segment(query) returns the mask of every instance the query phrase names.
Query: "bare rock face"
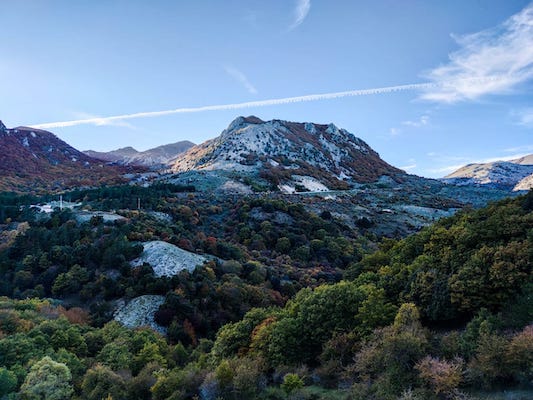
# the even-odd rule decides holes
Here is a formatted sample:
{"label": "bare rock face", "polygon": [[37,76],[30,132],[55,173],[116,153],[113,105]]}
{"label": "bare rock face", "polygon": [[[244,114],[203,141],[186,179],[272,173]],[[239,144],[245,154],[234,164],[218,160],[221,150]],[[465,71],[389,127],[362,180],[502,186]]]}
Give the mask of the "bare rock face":
{"label": "bare rock face", "polygon": [[155,313],[164,302],[165,298],[164,296],[152,295],[145,295],[134,298],[126,304],[120,305],[115,312],[113,318],[118,322],[129,328],[150,327],[156,331],[164,334],[166,332],[165,328],[157,324],[154,319]]}
{"label": "bare rock face", "polygon": [[[298,179],[302,180],[302,186],[308,186],[317,190],[338,189],[348,188],[346,182],[354,182],[363,183],[376,181],[382,175],[400,175],[405,173],[383,161],[375,151],[362,140],[347,131],[332,124],[327,125],[291,122],[278,120],[264,121],[252,116],[236,118],[219,137],[193,147],[177,159],[172,168],[174,172],[223,170],[259,173],[278,185],[290,181],[298,183]],[[293,176],[305,178],[293,179]]]}
{"label": "bare rock face", "polygon": [[84,153],[94,158],[116,163],[122,165],[132,165],[148,167],[166,167],[168,163],[175,159],[190,148],[194,146],[194,143],[187,141],[182,141],[160,146],[144,151],[138,151],[131,147],[127,147],[107,152],[101,152],[90,150],[84,151]]}
{"label": "bare rock face", "polygon": [[154,271],[154,275],[158,277],[166,276],[171,277],[183,270],[193,271],[198,266],[203,264],[208,260],[206,257],[189,252],[169,243],[162,241],[152,241],[143,244],[144,250],[140,257],[130,263],[134,267],[140,266],[146,263],[150,264]]}
{"label": "bare rock face", "polygon": [[518,182],[513,189],[515,191],[522,191],[529,190],[533,188],[533,174],[529,175]]}

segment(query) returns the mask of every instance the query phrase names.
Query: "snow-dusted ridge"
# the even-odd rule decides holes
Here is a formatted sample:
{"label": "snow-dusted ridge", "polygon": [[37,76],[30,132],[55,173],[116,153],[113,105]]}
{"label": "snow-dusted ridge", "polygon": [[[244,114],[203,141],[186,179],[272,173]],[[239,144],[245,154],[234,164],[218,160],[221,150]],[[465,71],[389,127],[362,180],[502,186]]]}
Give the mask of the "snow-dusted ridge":
{"label": "snow-dusted ridge", "polygon": [[169,163],[181,154],[193,146],[195,144],[186,140],[174,143],[160,146],[144,151],[138,151],[130,146],[107,152],[101,152],[90,150],[83,151],[89,156],[98,159],[123,165],[134,165],[148,167],[158,167],[163,166]]}
{"label": "snow-dusted ridge", "polygon": [[[300,123],[277,120],[263,121],[256,117],[237,117],[218,137],[193,147],[177,159],[171,168],[175,172],[224,170],[251,173],[257,173],[266,169],[276,169],[277,173],[285,171],[294,171],[289,175],[300,175],[312,178],[326,189],[334,181],[373,182],[383,175],[403,174],[403,172],[387,164],[362,140],[345,130],[337,127],[333,124],[326,125],[310,123]],[[284,185],[293,186],[300,182],[280,182]],[[287,181],[287,174],[281,173]]]}

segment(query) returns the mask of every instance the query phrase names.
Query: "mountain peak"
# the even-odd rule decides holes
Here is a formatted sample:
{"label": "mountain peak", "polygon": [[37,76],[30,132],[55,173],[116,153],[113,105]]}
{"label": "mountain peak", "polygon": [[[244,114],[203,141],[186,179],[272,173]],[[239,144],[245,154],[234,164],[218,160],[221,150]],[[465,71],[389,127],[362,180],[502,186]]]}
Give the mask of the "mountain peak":
{"label": "mountain peak", "polygon": [[312,177],[320,181],[327,181],[326,186],[343,187],[347,186],[345,181],[362,182],[376,181],[381,175],[395,175],[402,172],[383,161],[375,151],[362,140],[347,131],[332,124],[327,125],[308,122],[294,122],[279,120],[264,121],[254,116],[240,117],[233,120],[220,136],[192,148],[177,160],[173,167],[176,172],[195,170],[229,170],[267,174],[271,172],[286,177],[297,176]]}
{"label": "mountain peak", "polygon": [[234,119],[228,126],[225,131],[232,131],[237,129],[240,127],[251,124],[261,124],[266,122],[255,116],[252,115],[247,117],[241,116],[240,116]]}
{"label": "mountain peak", "polygon": [[144,151],[138,151],[130,146],[107,152],[101,152],[90,150],[84,151],[85,154],[92,157],[121,165],[132,165],[153,168],[158,168],[168,164],[179,155],[194,145],[194,143],[187,141],[181,141],[179,142],[163,145]]}
{"label": "mountain peak", "polygon": [[7,130],[7,128],[1,120],[0,121],[0,132],[6,132]]}
{"label": "mountain peak", "polygon": [[120,176],[127,171],[123,169],[113,168],[102,164],[102,162],[86,155],[64,142],[51,132],[23,126],[7,129],[3,123],[0,127],[0,176],[0,190],[17,190],[58,189],[68,187],[87,185],[104,182],[117,182],[121,180]]}
{"label": "mountain peak", "polygon": [[134,154],[138,153],[138,150],[137,150],[131,146],[125,146],[127,147],[120,148],[116,150],[116,151],[132,153]]}
{"label": "mountain peak", "polygon": [[247,117],[239,117],[242,118],[244,122],[251,124],[260,124],[266,122],[253,115],[251,115]]}

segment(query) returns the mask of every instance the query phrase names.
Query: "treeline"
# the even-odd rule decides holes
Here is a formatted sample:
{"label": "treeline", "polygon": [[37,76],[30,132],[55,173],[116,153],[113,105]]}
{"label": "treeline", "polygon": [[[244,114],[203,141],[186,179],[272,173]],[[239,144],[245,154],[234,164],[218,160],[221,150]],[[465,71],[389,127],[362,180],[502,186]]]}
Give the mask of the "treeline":
{"label": "treeline", "polygon": [[177,193],[191,193],[196,191],[195,185],[183,185],[167,183],[154,183],[148,187],[144,187],[136,185],[108,186],[103,186],[96,189],[76,190],[68,192],[65,196],[73,200],[78,200],[89,204],[96,209],[103,210],[137,209],[139,202],[143,209],[156,209],[164,204],[164,198],[173,196]]}

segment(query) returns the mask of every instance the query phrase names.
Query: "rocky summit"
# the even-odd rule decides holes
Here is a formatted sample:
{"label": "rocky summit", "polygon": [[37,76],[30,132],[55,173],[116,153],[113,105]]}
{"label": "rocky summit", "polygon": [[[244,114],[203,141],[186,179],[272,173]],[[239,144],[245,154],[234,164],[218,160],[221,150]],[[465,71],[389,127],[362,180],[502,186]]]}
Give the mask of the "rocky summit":
{"label": "rocky summit", "polygon": [[216,138],[193,147],[176,160],[171,169],[175,172],[220,170],[258,173],[276,186],[289,191],[299,184],[320,189],[346,189],[353,183],[365,183],[375,181],[385,174],[392,177],[404,174],[404,172],[388,164],[365,142],[351,133],[332,124],[301,123],[278,120],[264,121],[254,116],[237,118]]}

